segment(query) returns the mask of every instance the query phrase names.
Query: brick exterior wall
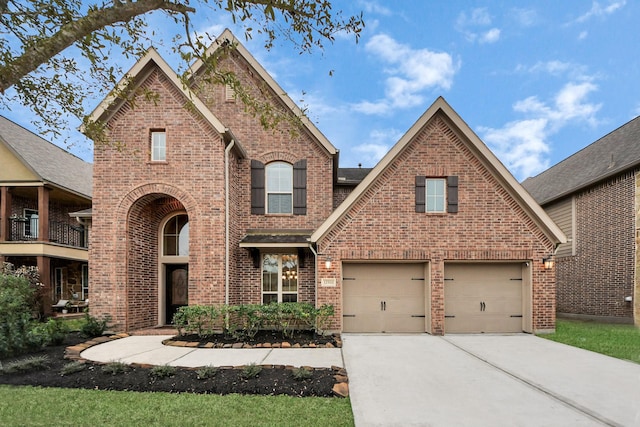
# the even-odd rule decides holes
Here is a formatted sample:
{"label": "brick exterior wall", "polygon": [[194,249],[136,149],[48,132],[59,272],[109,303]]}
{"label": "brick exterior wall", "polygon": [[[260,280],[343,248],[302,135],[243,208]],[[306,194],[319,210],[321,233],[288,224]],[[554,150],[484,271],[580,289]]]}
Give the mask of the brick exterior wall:
{"label": "brick exterior wall", "polygon": [[[436,115],[352,207],[347,214],[319,243],[319,252],[334,259],[336,267],[326,270],[323,262],[319,262],[319,277],[335,278],[339,286],[319,288],[319,303],[331,302],[337,306],[333,329],[341,329],[341,276],[340,261],[407,261],[422,260],[430,263],[431,319],[431,332],[438,335],[444,333],[444,273],[447,261],[475,260],[480,261],[532,261],[532,313],[534,330],[551,330],[555,328],[555,288],[553,270],[545,271],[540,260],[549,253],[553,245],[507,192],[473,154],[441,115]],[[415,175],[442,177],[454,175],[459,177],[459,213],[429,214],[415,212]]]}
{"label": "brick exterior wall", "polygon": [[576,255],[557,259],[557,301],[559,313],[625,318],[633,319],[633,304],[623,301],[625,297],[632,296],[634,291],[635,269],[635,172],[630,172],[612,179],[576,194]]}

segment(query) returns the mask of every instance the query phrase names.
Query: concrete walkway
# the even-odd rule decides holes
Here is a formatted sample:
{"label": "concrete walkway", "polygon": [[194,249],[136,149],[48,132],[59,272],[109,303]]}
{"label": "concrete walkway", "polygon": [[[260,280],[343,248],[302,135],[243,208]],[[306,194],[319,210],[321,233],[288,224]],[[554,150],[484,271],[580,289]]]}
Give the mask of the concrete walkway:
{"label": "concrete walkway", "polygon": [[344,367],[341,350],[337,348],[331,349],[324,348],[310,349],[298,348],[280,349],[211,349],[164,346],[161,341],[172,337],[172,335],[155,335],[153,336],[131,336],[111,341],[91,347],[81,353],[81,357],[93,361],[106,363],[116,361],[127,363],[133,363],[157,365],[168,365],[182,367],[219,366],[241,366],[253,363],[260,365],[273,365],[306,366],[319,368],[335,366]]}
{"label": "concrete walkway", "polygon": [[528,335],[451,335],[444,337],[424,335],[373,335],[343,334],[343,352],[349,377],[352,408],[357,426],[598,426],[605,425],[640,426],[640,365],[612,358]]}

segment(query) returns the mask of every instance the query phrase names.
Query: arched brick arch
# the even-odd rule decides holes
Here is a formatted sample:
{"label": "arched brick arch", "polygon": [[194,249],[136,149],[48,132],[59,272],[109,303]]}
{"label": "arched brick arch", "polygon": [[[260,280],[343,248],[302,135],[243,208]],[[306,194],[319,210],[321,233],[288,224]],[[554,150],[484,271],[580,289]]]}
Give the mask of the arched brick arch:
{"label": "arched brick arch", "polygon": [[124,307],[118,308],[124,311],[125,326],[125,330],[156,326],[158,321],[158,290],[159,283],[157,257],[158,253],[158,234],[160,222],[172,212],[186,211],[191,223],[198,218],[198,205],[195,199],[188,193],[174,186],[164,183],[153,183],[139,186],[128,193],[121,201],[116,210],[115,222],[117,231],[114,236],[117,257],[115,261],[116,269],[117,285],[121,287],[120,291],[124,294],[120,300],[124,302]]}
{"label": "arched brick arch", "polygon": [[274,151],[270,152],[264,153],[257,157],[257,159],[266,164],[275,161],[284,161],[293,164],[297,162],[300,158],[292,153],[281,151]]}

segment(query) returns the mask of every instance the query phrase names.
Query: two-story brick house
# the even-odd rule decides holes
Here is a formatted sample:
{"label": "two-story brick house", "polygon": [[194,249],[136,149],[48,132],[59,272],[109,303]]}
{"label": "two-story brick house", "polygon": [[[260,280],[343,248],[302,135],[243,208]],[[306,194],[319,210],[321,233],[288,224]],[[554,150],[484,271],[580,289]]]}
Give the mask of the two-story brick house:
{"label": "two-story brick house", "polygon": [[[131,70],[121,84],[155,93],[154,99],[137,98],[135,104],[106,98],[96,109],[91,118],[105,123],[109,144],[95,149],[91,261],[93,314],[110,314],[119,329],[127,330],[168,324],[177,307],[187,304],[263,303],[295,301],[334,305],[336,312],[331,329],[349,331],[481,332],[553,330],[555,323],[555,288],[553,270],[545,270],[542,261],[565,236],[444,100],[439,98],[372,171],[338,170],[338,151],[308,119],[302,118],[299,125],[284,120],[276,130],[265,129],[226,86],[208,83],[198,63],[192,67],[191,85],[186,88],[156,51],[150,50]],[[231,49],[218,60],[218,70],[232,70],[248,90],[277,109],[303,118],[300,109],[228,29],[210,49]]]}
{"label": "two-story brick house", "polygon": [[51,312],[51,305],[61,299],[82,301],[88,298],[89,285],[88,266],[88,230],[75,213],[91,207],[92,181],[92,165],[71,154],[7,119],[0,115],[0,262],[9,262],[17,266],[38,266],[46,297],[43,307],[45,313]]}
{"label": "two-story brick house", "polygon": [[559,246],[556,254],[557,308],[560,315],[608,321],[640,324],[640,283],[637,272],[640,261],[638,246],[640,233],[640,117],[637,117],[540,174],[524,181],[523,185],[561,228],[568,238],[568,242]]}

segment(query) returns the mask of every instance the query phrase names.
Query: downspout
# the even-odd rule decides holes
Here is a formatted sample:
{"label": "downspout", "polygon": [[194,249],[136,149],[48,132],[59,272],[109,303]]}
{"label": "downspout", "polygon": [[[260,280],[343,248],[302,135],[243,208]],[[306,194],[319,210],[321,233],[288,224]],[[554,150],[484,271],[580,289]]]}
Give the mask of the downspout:
{"label": "downspout", "polygon": [[319,307],[318,306],[318,255],[312,244],[311,245],[310,243],[309,248],[314,255],[315,271],[314,279],[315,285],[315,289],[314,293],[315,297],[315,308]]}
{"label": "downspout", "polygon": [[229,232],[230,225],[229,224],[229,188],[230,183],[229,170],[229,156],[230,150],[235,146],[235,140],[231,139],[230,143],[225,149],[225,305],[229,306],[229,285],[230,281],[229,264],[230,241]]}

